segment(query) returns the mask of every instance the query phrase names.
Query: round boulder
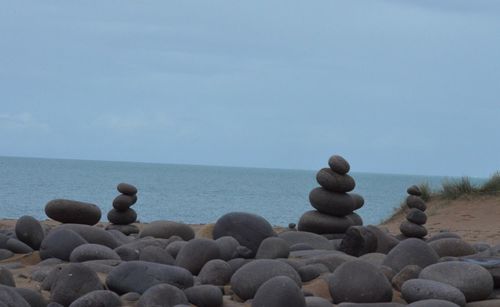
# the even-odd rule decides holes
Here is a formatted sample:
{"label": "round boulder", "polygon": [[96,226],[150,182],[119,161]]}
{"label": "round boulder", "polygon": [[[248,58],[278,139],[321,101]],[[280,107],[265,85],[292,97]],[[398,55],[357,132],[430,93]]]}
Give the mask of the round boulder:
{"label": "round boulder", "polygon": [[188,241],[194,238],[195,234],[192,228],[188,225],[181,223],[170,221],[166,221],[162,220],[160,221],[155,221],[145,225],[139,236],[142,238],[145,237],[151,236],[151,237],[168,239],[173,236],[177,236],[181,238],[186,241]]}
{"label": "round boulder", "polygon": [[137,307],[165,306],[166,307],[175,306],[179,304],[188,304],[187,298],[183,291],[182,291],[176,287],[169,284],[158,284],[153,286],[143,293],[137,303]]}
{"label": "round boulder", "polygon": [[346,174],[342,175],[335,172],[328,168],[323,168],[317,173],[316,178],[317,181],[324,189],[335,192],[343,193],[352,191],[355,187],[355,183],[354,179],[350,176]]}
{"label": "round boulder", "polygon": [[179,252],[175,260],[175,265],[189,270],[192,274],[197,275],[200,271],[203,266],[210,260],[219,258],[220,254],[219,248],[217,244],[213,240],[198,238],[189,241]]}
{"label": "round boulder", "polygon": [[227,262],[220,259],[214,259],[207,262],[202,268],[198,275],[198,279],[201,284],[210,284],[218,286],[223,286],[229,283],[231,277],[233,273],[233,269]]}
{"label": "round boulder", "polygon": [[118,307],[122,306],[120,298],[112,291],[104,290],[97,290],[88,293],[74,301],[69,307],[90,307],[94,306],[105,307]]}
{"label": "round boulder", "polygon": [[454,257],[458,257],[470,255],[475,254],[476,252],[473,246],[461,239],[455,238],[445,238],[433,241],[428,243],[430,247],[434,249],[439,256],[440,257],[450,256]]}
{"label": "round boulder", "polygon": [[34,218],[30,216],[21,216],[17,221],[15,226],[15,230],[16,236],[19,240],[23,242],[35,250],[39,249],[42,241],[43,241],[45,234],[43,229],[39,221]]}
{"label": "round boulder", "polygon": [[328,163],[331,169],[335,172],[339,174],[345,174],[349,172],[350,168],[350,166],[348,162],[342,156],[338,155],[334,155],[329,158],[329,159]]}
{"label": "round boulder", "polygon": [[389,252],[384,260],[383,264],[393,269],[396,273],[408,265],[417,265],[424,268],[439,261],[439,257],[435,251],[427,244],[420,239],[410,238],[402,241]]}
{"label": "round boulder", "polygon": [[284,239],[277,237],[268,237],[262,241],[260,245],[256,254],[256,259],[269,259],[284,258],[288,258],[290,251],[288,243]]}
{"label": "round boulder", "polygon": [[265,307],[269,306],[278,307],[306,307],[305,299],[300,288],[298,287],[296,282],[288,277],[284,276],[278,276],[270,279],[263,283],[258,289],[252,302],[252,307]]}
{"label": "round boulder", "polygon": [[78,246],[71,252],[69,260],[72,262],[81,262],[93,260],[104,260],[108,259],[121,260],[120,256],[113,250],[106,246],[97,244],[84,244]]}
{"label": "round boulder", "polygon": [[448,284],[431,280],[421,279],[411,279],[402,284],[401,292],[404,299],[409,303],[429,299],[438,299],[452,302],[462,307],[466,305],[466,300],[464,294],[458,289]]}
{"label": "round boulder", "polygon": [[184,290],[185,295],[190,303],[198,307],[221,307],[223,304],[223,294],[220,288],[216,286],[212,285],[202,285],[198,286],[195,286]]}
{"label": "round boulder", "polygon": [[87,243],[87,241],[74,231],[67,229],[56,229],[49,232],[49,233],[42,242],[40,248],[40,259],[57,258],[65,261],[69,261],[72,251],[79,246]]}
{"label": "round boulder", "polygon": [[59,222],[64,223],[70,223],[81,224],[94,225],[98,223],[101,217],[101,211],[98,206],[94,204],[64,199],[56,199],[48,202],[45,207],[45,212],[48,217]]}

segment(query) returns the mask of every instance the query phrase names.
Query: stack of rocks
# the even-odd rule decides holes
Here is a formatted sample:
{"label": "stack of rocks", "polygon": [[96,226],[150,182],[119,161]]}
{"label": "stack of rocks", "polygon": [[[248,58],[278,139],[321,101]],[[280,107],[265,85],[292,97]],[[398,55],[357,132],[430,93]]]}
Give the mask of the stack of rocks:
{"label": "stack of rocks", "polygon": [[309,211],[303,214],[298,224],[298,230],[327,235],[332,238],[342,238],[347,229],[351,226],[363,224],[361,217],[353,212],[363,206],[364,200],[360,195],[352,193],[347,193],[353,190],[355,186],[355,182],[353,178],[347,174],[351,168],[349,164],[342,156],[334,155],[329,160],[329,168],[323,168],[317,173],[316,178],[321,187],[316,188],[311,191],[309,197],[310,203],[316,210]]}
{"label": "stack of rocks", "polygon": [[422,194],[418,186],[413,185],[406,190],[409,195],[406,200],[406,205],[408,206],[409,210],[406,217],[406,221],[403,221],[400,226],[400,231],[405,237],[422,238],[427,235],[427,229],[423,225],[427,222],[427,217],[424,212],[427,207],[425,203],[421,197]]}
{"label": "stack of rocks", "polygon": [[129,208],[136,203],[137,199],[137,188],[130,184],[125,183],[121,183],[117,185],[117,189],[121,194],[116,197],[113,201],[113,209],[109,211],[107,217],[111,224],[106,229],[115,229],[120,231],[126,234],[137,233],[140,231],[136,226],[131,224],[135,222],[137,218],[137,214],[134,209]]}

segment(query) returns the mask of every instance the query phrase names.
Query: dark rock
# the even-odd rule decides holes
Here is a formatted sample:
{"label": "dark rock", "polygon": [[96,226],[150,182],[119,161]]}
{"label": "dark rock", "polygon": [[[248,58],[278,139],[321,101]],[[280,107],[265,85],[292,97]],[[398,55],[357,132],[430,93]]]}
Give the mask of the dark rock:
{"label": "dark rock", "polygon": [[230,266],[232,271],[231,275],[244,265],[251,262],[253,260],[242,258],[233,258],[227,262]]}
{"label": "dark rock", "polygon": [[419,276],[419,278],[432,280],[448,284],[457,288],[464,294],[467,301],[474,301],[487,299],[493,291],[493,279],[490,273],[484,268],[475,264],[457,261],[450,261],[433,264],[423,269]]}
{"label": "dark rock", "polygon": [[401,292],[401,288],[404,283],[409,280],[418,278],[419,275],[422,270],[423,269],[416,265],[407,265],[399,272],[392,278],[392,284],[394,289]]}
{"label": "dark rock", "polygon": [[[135,238],[132,236],[125,235],[124,233],[119,231],[115,229],[106,229],[106,232],[112,235],[118,243],[119,244],[121,245],[133,242],[137,238]],[[114,224],[109,224],[112,225]]]}
{"label": "dark rock", "polygon": [[330,251],[325,254],[321,254],[306,258],[305,261],[306,264],[311,264],[320,263],[328,267],[330,272],[334,272],[341,264],[352,261],[357,260],[357,258],[338,251]]}
{"label": "dark rock", "polygon": [[345,174],[349,172],[350,168],[349,162],[339,155],[334,155],[329,158],[329,159],[328,163],[331,169],[335,172],[339,174]]}
{"label": "dark rock", "polygon": [[14,256],[14,253],[7,249],[0,249],[0,261],[3,260],[10,258]]}
{"label": "dark rock", "polygon": [[461,306],[466,306],[466,300],[464,294],[458,289],[448,284],[431,280],[421,279],[410,279],[403,284],[401,288],[401,292],[404,299],[409,303],[429,299],[437,299],[449,301]]}
{"label": "dark rock", "polygon": [[409,307],[458,307],[459,305],[453,303],[448,301],[435,299],[430,299],[428,300],[424,300],[415,302],[408,305],[406,306]]}
{"label": "dark rock", "polygon": [[140,253],[139,260],[143,261],[152,262],[169,265],[173,265],[175,263],[175,259],[169,254],[167,250],[161,248],[156,246],[148,246],[141,250]]}
{"label": "dark rock", "polygon": [[130,184],[126,183],[121,183],[117,185],[117,189],[120,193],[132,196],[136,194],[137,192],[137,188],[134,186]]}
{"label": "dark rock", "polygon": [[82,262],[92,260],[106,259],[110,259],[121,260],[120,256],[113,250],[106,246],[101,245],[97,244],[83,244],[75,248],[71,253],[69,258],[71,262]]}
{"label": "dark rock", "polygon": [[390,267],[397,273],[406,266],[411,264],[420,266],[422,269],[430,265],[438,262],[439,258],[436,252],[423,241],[415,238],[411,238],[401,242],[388,253],[382,265],[386,265]]}
{"label": "dark rock", "polygon": [[98,244],[106,246],[113,249],[121,245],[114,236],[107,231],[101,228],[86,225],[76,224],[64,224],[57,227],[56,230],[68,229],[73,231],[80,235],[84,239],[89,243],[94,244]]}
{"label": "dark rock", "polygon": [[239,212],[233,212],[226,214],[219,218],[214,227],[213,234],[214,240],[226,236],[232,236],[238,241],[240,245],[248,248],[252,251],[250,257],[254,257],[261,242],[266,238],[275,236],[273,228],[263,217],[249,213]]}
{"label": "dark rock", "polygon": [[12,274],[9,270],[5,268],[0,266],[0,285],[11,286],[9,287],[14,287],[16,286],[14,278]]}
{"label": "dark rock", "polygon": [[353,256],[358,257],[365,254],[375,252],[377,249],[377,237],[370,231],[366,228],[362,226],[352,226],[347,229],[345,236],[340,243],[339,250],[345,253]]}
{"label": "dark rock", "polygon": [[328,168],[322,168],[316,175],[316,179],[319,184],[325,189],[329,191],[343,193],[352,191],[355,187],[355,182],[353,178],[347,174],[342,175],[335,172]]}
{"label": "dark rock", "polygon": [[307,250],[313,250],[314,248],[310,245],[306,243],[297,243],[290,246],[290,252],[296,251]]}
{"label": "dark rock", "polygon": [[116,260],[106,259],[104,260],[91,260],[83,262],[81,263],[83,264],[97,273],[101,273],[108,274],[117,266],[123,262],[120,260]]}
{"label": "dark rock", "polygon": [[269,259],[284,258],[288,258],[290,252],[289,248],[289,244],[284,239],[277,237],[271,237],[264,239],[261,243],[259,247],[255,259]]}
{"label": "dark rock", "polygon": [[40,293],[30,289],[22,288],[13,288],[13,290],[17,292],[19,295],[23,297],[28,304],[32,307],[46,307],[48,303],[47,302],[46,300]]}
{"label": "dark rock", "polygon": [[182,289],[193,286],[193,276],[188,270],[179,267],[149,262],[139,261],[130,261],[121,264],[110,272],[106,279],[106,283],[109,289],[119,294],[130,292],[144,293],[147,289],[155,285],[162,283],[170,284]]}
{"label": "dark rock", "polygon": [[[347,218],[351,220],[353,226],[361,226],[363,225],[363,221],[361,217],[357,213],[353,212],[345,216]],[[338,237],[341,239],[342,239],[342,237]],[[334,239],[336,238],[331,238]]]}
{"label": "dark rock", "polygon": [[41,259],[56,258],[66,261],[69,261],[70,256],[72,252],[75,248],[79,246],[88,243],[80,235],[73,231],[68,229],[55,229],[48,234],[42,242],[40,248],[40,255]]}
{"label": "dark rock", "polygon": [[288,226],[289,229],[292,230],[296,230],[296,224],[294,223],[289,223]]}
{"label": "dark rock", "polygon": [[335,306],[339,307],[403,307],[407,306],[399,303],[391,302],[386,302],[384,303],[342,303],[338,305]]}
{"label": "dark rock", "polygon": [[122,195],[119,195],[114,199],[112,204],[115,210],[120,211],[125,211],[135,204],[137,200],[137,196],[135,195],[132,196],[124,194],[120,194]]}
{"label": "dark rock", "polygon": [[48,307],[64,307],[64,306],[58,303],[54,302],[50,302],[47,306]]}
{"label": "dark rock", "polygon": [[314,249],[319,249],[332,250],[333,246],[325,237],[314,233],[301,231],[297,231],[295,232],[284,232],[278,235],[282,239],[288,242],[290,246],[300,243],[304,243]]}
{"label": "dark rock", "polygon": [[344,263],[338,267],[328,279],[329,289],[334,303],[349,302],[361,303],[388,302],[392,301],[392,289],[391,285],[384,275],[373,265],[363,261],[356,260]]}
{"label": "dark rock", "polygon": [[21,216],[17,221],[15,226],[15,230],[16,236],[19,240],[23,242],[35,250],[38,250],[45,236],[44,231],[39,221],[34,218],[30,216]]}
{"label": "dark rock", "polygon": [[457,234],[452,232],[444,231],[446,232],[441,232],[434,235],[428,239],[427,240],[426,242],[429,243],[438,240],[446,238],[456,238],[461,239],[460,235]]}
{"label": "dark rock", "polygon": [[2,303],[7,307],[31,307],[29,303],[19,294],[13,288],[6,286],[1,286],[0,284],[0,303]]}
{"label": "dark rock", "polygon": [[386,254],[393,248],[397,245],[399,244],[399,240],[387,232],[382,230],[378,227],[371,225],[367,225],[366,229],[373,233],[376,236],[377,240],[377,247],[376,252]]}
{"label": "dark rock", "polygon": [[492,247],[487,243],[483,242],[477,242],[475,243],[471,243],[471,245],[477,253],[483,252],[488,250]]}
{"label": "dark rock", "polygon": [[186,245],[187,245],[188,242],[184,241],[176,241],[171,243],[166,247],[166,251],[175,258],[176,258],[181,249]]}
{"label": "dark rock", "polygon": [[280,275],[287,276],[293,280],[300,288],[301,284],[301,280],[299,274],[288,264],[276,260],[260,259],[259,260],[255,260],[244,265],[234,273],[230,280],[231,288],[238,297],[245,300],[253,298],[258,289],[263,283],[272,278]]}
{"label": "dark rock", "polygon": [[385,254],[379,253],[373,252],[375,253],[368,253],[363,255],[357,258],[360,260],[370,263],[375,266],[378,267],[382,266],[382,264],[386,256]]}
{"label": "dark rock", "polygon": [[412,238],[422,238],[426,236],[427,234],[427,229],[424,227],[420,225],[407,221],[403,221],[400,226],[400,229],[401,233],[407,237]]}
{"label": "dark rock", "polygon": [[196,286],[183,290],[189,302],[198,307],[218,307],[222,306],[223,302],[223,295],[219,287],[212,285],[199,285],[201,286]]}
{"label": "dark rock", "polygon": [[136,222],[137,218],[137,213],[132,209],[130,208],[124,211],[118,211],[115,209],[110,210],[107,215],[108,220],[112,223],[118,225],[127,225]]}
{"label": "dark rock", "polygon": [[139,300],[141,295],[141,294],[134,292],[129,292],[127,293],[122,295],[121,298],[122,299],[126,301],[134,302]]}
{"label": "dark rock", "polygon": [[327,190],[323,188],[315,188],[310,192],[309,197],[310,202],[312,206],[320,212],[326,214],[342,217],[350,213],[354,210],[355,204],[354,200],[349,194],[343,193],[332,192]]}
{"label": "dark rock", "polygon": [[92,307],[96,306],[103,307],[118,307],[122,306],[120,299],[116,294],[110,291],[106,290],[97,290],[88,293],[74,301],[69,307]]}
{"label": "dark rock", "polygon": [[229,283],[231,277],[234,272],[232,268],[227,262],[220,259],[214,259],[207,262],[202,268],[198,275],[198,278],[201,284],[210,284],[218,286],[223,286]]}
{"label": "dark rock", "polygon": [[310,232],[318,234],[344,233],[349,227],[354,225],[353,220],[347,217],[339,217],[321,213],[315,210],[305,212],[303,215],[302,215],[298,224],[298,230],[301,231]]}
{"label": "dark rock", "polygon": [[278,276],[269,279],[259,287],[252,302],[252,307],[264,307],[268,306],[279,307],[306,307],[305,299],[300,288],[298,287],[296,282],[288,277],[284,276]]}
{"label": "dark rock", "polygon": [[230,236],[225,236],[217,239],[215,242],[219,247],[220,254],[220,258],[223,260],[227,261],[233,259],[236,255],[237,254],[236,250],[239,245],[239,242],[234,238]]}
{"label": "dark rock", "polygon": [[417,185],[413,185],[411,186],[407,189],[407,193],[411,195],[417,196],[421,196],[422,194],[420,189]]}
{"label": "dark rock", "polygon": [[411,222],[415,224],[421,225],[425,224],[427,220],[427,216],[424,212],[420,210],[415,208],[411,208],[408,212],[406,216],[406,219]]}
{"label": "dark rock", "polygon": [[209,261],[213,259],[218,259],[220,255],[219,248],[217,244],[213,240],[198,238],[189,241],[180,251],[177,255],[175,261],[175,265],[189,270],[192,274],[197,275],[200,271],[203,266]]}
{"label": "dark rock", "polygon": [[425,203],[420,197],[412,195],[409,195],[406,199],[406,203],[409,208],[415,208],[419,210],[424,211],[428,208],[427,207]]}
{"label": "dark rock", "polygon": [[328,268],[324,264],[318,263],[314,264],[312,264],[306,265],[301,267],[297,270],[301,278],[302,282],[307,282],[312,280],[320,276],[321,274],[330,272]]}
{"label": "dark rock", "polygon": [[444,238],[442,239],[433,241],[427,244],[435,250],[439,257],[443,257],[447,256],[458,257],[464,256],[471,255],[476,253],[475,249],[468,243],[460,239],[456,238]]}
{"label": "dark rock", "polygon": [[364,198],[360,195],[356,193],[349,193],[349,195],[353,198],[354,202],[354,210],[356,210],[362,208],[365,202]]}
{"label": "dark rock", "polygon": [[139,233],[139,229],[137,226],[133,225],[122,225],[108,224],[105,229],[108,230],[115,230],[119,231],[124,234],[127,235]]}
{"label": "dark rock", "polygon": [[21,254],[25,254],[33,252],[33,250],[31,247],[24,243],[16,239],[12,238],[11,238],[7,240],[6,245],[7,249],[13,252],[14,253]]}
{"label": "dark rock", "polygon": [[332,303],[331,303],[327,300],[325,298],[314,296],[308,296],[310,297],[305,297],[306,306],[309,307],[333,307]]}
{"label": "dark rock", "polygon": [[95,290],[102,290],[103,286],[100,281],[96,273],[84,265],[75,263],[71,263],[64,267],[59,273],[55,282],[51,287],[51,293],[50,297],[51,301],[59,303],[64,306],[68,306],[78,298],[86,294]]}
{"label": "dark rock", "polygon": [[98,206],[88,203],[71,200],[63,199],[55,199],[47,203],[45,207],[45,212],[48,217],[54,220],[58,221],[62,223],[70,223],[81,224],[94,225],[98,223],[101,217],[101,211]]}
{"label": "dark rock", "polygon": [[140,298],[137,303],[137,307],[172,307],[178,304],[188,304],[188,301],[184,292],[174,286],[167,284],[158,284],[149,288]]}
{"label": "dark rock", "polygon": [[193,229],[188,225],[180,223],[169,221],[155,221],[151,223],[146,225],[140,233],[141,238],[149,236],[157,238],[162,238],[167,239],[173,236],[177,236],[181,238],[186,241],[193,239],[195,236]]}
{"label": "dark rock", "polygon": [[139,260],[140,254],[140,250],[125,246],[123,246],[116,249],[115,250],[115,251],[123,261],[128,261]]}

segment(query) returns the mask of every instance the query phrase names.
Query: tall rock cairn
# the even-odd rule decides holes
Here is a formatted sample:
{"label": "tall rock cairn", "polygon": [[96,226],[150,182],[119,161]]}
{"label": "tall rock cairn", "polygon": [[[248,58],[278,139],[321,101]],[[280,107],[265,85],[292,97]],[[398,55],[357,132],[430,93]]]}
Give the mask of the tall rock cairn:
{"label": "tall rock cairn", "polygon": [[424,211],[428,208],[427,207],[423,199],[420,197],[422,194],[418,186],[414,185],[407,189],[408,196],[406,199],[406,204],[409,210],[406,216],[406,220],[401,223],[400,228],[401,233],[406,237],[419,238],[424,238],[427,234],[427,229],[423,225],[427,222],[427,217]]}
{"label": "tall rock cairn", "polygon": [[312,190],[309,195],[310,204],[317,210],[312,210],[303,214],[298,224],[298,231],[304,231],[326,235],[331,238],[342,238],[346,231],[350,226],[363,224],[361,217],[353,211],[362,207],[364,203],[364,199],[359,195],[354,193],[347,193],[355,189],[355,182],[353,178],[347,174],[350,169],[349,163],[342,157],[338,155],[334,155],[328,160],[329,168],[322,168],[316,175],[316,179],[320,186]]}
{"label": "tall rock cairn", "polygon": [[135,210],[129,208],[136,203],[137,199],[137,188],[131,184],[125,183],[121,183],[117,185],[117,189],[121,194],[116,197],[113,201],[113,209],[108,212],[107,217],[111,224],[106,229],[115,229],[120,231],[126,234],[136,233],[140,230],[134,225],[129,225],[135,222],[137,218],[137,214]]}

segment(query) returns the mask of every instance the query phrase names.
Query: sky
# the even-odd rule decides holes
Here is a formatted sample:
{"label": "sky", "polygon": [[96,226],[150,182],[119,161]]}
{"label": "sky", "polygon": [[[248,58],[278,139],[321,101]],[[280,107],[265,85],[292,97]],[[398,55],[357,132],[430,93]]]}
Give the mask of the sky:
{"label": "sky", "polygon": [[329,155],[340,154],[350,161],[353,171],[363,172],[486,177],[500,168],[500,0],[430,0],[258,1],[114,0],[64,1],[1,1],[0,18],[0,156],[18,156],[301,169],[316,169],[326,166]]}

